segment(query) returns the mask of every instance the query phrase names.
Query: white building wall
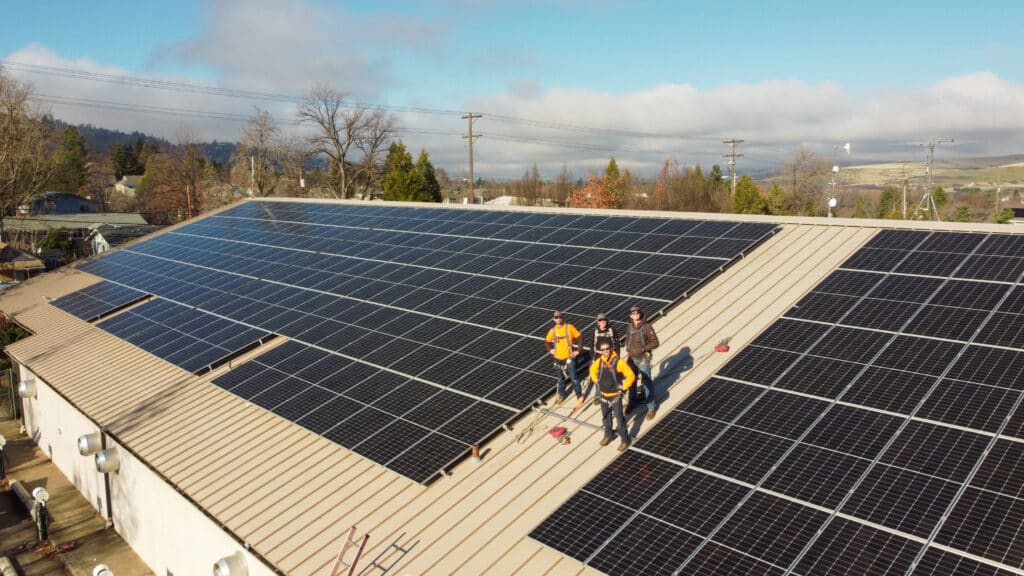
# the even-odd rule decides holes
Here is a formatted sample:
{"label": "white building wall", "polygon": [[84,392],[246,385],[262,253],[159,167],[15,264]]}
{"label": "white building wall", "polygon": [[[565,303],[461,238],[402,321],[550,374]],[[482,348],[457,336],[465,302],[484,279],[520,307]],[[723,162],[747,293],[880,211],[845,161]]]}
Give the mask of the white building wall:
{"label": "white building wall", "polygon": [[[273,576],[276,572],[243,549],[240,544],[149,467],[108,437],[106,446],[118,450],[119,470],[110,474],[114,528],[157,575],[187,576],[212,574],[215,561],[240,551],[244,554],[249,576]],[[22,380],[35,379],[37,386],[37,397],[23,399],[25,428],[37,444],[92,503],[102,515],[106,516],[104,477],[96,469],[94,456],[80,456],[77,445],[78,437],[98,430],[93,423],[24,366],[20,367]]]}

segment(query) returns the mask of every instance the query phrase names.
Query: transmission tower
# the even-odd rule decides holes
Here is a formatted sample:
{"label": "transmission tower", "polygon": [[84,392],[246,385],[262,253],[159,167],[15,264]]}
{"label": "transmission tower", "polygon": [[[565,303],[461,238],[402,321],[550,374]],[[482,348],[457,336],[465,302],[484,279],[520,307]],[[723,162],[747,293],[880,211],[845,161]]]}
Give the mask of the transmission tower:
{"label": "transmission tower", "polygon": [[732,138],[727,140],[723,140],[723,143],[730,146],[730,154],[723,154],[723,157],[729,158],[729,165],[731,180],[731,194],[735,197],[737,180],[736,177],[736,158],[743,157],[743,154],[736,154],[736,147],[737,145],[744,142],[745,140]]}
{"label": "transmission tower", "polygon": [[934,220],[939,220],[938,210],[933,198],[933,175],[934,153],[935,145],[954,142],[955,140],[951,138],[943,138],[927,142],[919,143],[919,146],[927,147],[928,151],[926,159],[926,189],[919,204],[915,210],[912,217],[914,219],[921,217],[922,212],[927,213],[927,216]]}
{"label": "transmission tower", "polygon": [[474,119],[482,117],[482,114],[475,114],[470,112],[462,116],[463,119],[468,119],[468,134],[461,137],[468,140],[469,164],[469,179],[470,183],[469,194],[469,203],[475,203],[474,188],[475,183],[474,176],[473,142],[483,134],[473,134],[473,125]]}

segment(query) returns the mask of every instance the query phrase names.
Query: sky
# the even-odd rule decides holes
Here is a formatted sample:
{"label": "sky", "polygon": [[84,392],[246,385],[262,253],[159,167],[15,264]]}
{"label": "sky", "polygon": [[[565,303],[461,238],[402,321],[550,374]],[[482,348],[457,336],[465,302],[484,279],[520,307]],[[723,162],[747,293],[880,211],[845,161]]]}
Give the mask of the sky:
{"label": "sky", "polygon": [[474,121],[475,176],[516,179],[534,165],[550,180],[566,166],[576,178],[603,171],[610,157],[634,174],[652,178],[668,159],[683,166],[727,164],[725,139],[739,139],[738,173],[777,171],[802,149],[843,164],[899,161],[924,162],[927,141],[954,139],[935,148],[936,160],[1024,153],[1024,49],[1019,41],[1024,2],[902,1],[815,2],[734,0],[730,2],[582,0],[289,1],[267,0],[86,1],[11,2],[0,25],[0,64],[10,76],[32,83],[37,100],[62,120],[177,139],[236,141],[256,107],[270,111],[287,134],[301,135],[309,129],[297,123],[294,100],[322,84],[346,93],[351,104],[380,107],[395,116],[400,138],[414,154],[425,148],[434,164],[454,178],[468,174],[467,112],[483,115]]}

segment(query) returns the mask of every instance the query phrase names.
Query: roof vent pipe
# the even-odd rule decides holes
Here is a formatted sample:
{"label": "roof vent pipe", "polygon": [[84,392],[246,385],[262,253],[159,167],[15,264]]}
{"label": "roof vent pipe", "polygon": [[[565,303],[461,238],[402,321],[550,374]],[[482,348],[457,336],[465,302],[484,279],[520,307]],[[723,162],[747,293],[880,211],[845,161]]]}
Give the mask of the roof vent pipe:
{"label": "roof vent pipe", "polygon": [[92,572],[92,576],[114,576],[114,574],[106,564],[100,564],[95,566]]}
{"label": "roof vent pipe", "polygon": [[37,394],[37,388],[35,380],[26,380],[19,383],[18,390],[19,396],[23,398],[36,398]]}
{"label": "roof vent pipe", "polygon": [[244,556],[241,551],[236,551],[234,554],[217,560],[213,567],[213,576],[248,576],[248,571]]}
{"label": "roof vent pipe", "polygon": [[97,453],[102,447],[102,441],[100,432],[94,432],[96,433],[82,435],[78,439],[78,450],[83,457]]}
{"label": "roof vent pipe", "polygon": [[116,472],[119,467],[119,460],[116,448],[109,448],[107,449],[101,450],[95,454],[95,462],[97,470],[102,473],[107,473]]}

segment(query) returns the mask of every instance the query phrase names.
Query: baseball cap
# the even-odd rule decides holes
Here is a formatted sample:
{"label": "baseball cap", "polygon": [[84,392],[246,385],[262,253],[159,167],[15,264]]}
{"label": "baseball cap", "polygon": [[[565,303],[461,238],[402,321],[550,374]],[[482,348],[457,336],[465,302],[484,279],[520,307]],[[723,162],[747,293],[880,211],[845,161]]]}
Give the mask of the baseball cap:
{"label": "baseball cap", "polygon": [[607,320],[607,318],[606,314],[602,312],[597,314],[596,320],[600,321],[601,320]]}

